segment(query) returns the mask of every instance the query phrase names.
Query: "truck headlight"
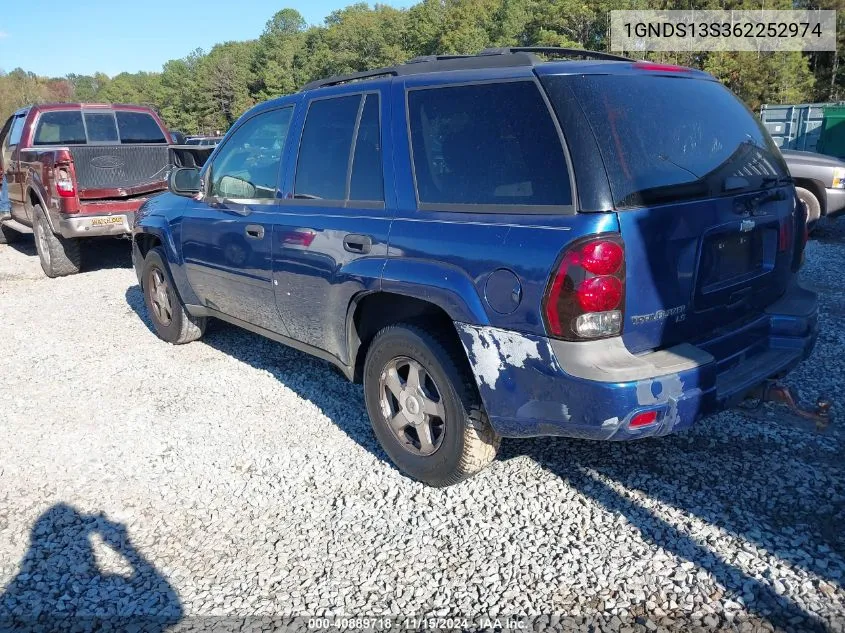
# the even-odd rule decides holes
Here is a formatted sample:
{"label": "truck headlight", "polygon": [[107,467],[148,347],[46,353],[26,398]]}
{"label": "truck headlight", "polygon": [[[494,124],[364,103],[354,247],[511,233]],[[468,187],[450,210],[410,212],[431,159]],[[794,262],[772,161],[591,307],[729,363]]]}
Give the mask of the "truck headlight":
{"label": "truck headlight", "polygon": [[835,168],[834,171],[832,186],[834,188],[845,189],[845,168]]}

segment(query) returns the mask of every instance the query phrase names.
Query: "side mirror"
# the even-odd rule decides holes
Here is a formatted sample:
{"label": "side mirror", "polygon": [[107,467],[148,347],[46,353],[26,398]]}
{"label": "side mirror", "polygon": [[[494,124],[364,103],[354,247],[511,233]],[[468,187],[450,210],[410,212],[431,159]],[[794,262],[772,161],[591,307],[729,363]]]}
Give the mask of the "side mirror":
{"label": "side mirror", "polygon": [[199,169],[195,168],[182,167],[173,170],[170,175],[169,182],[169,190],[174,194],[187,197],[191,197],[200,191],[201,183]]}

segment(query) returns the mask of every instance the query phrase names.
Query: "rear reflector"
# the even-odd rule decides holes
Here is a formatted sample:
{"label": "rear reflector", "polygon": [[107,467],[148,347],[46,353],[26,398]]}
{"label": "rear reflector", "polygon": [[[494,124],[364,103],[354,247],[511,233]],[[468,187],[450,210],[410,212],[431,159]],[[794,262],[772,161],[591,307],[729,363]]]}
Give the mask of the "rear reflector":
{"label": "rear reflector", "polygon": [[636,414],[631,420],[629,424],[629,428],[639,428],[653,424],[657,419],[657,411],[647,411]]}

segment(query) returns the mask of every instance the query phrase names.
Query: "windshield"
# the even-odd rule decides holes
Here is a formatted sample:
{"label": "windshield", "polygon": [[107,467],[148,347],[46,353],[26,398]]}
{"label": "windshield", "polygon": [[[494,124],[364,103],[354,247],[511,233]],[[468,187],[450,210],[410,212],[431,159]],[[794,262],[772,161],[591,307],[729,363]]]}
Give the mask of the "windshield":
{"label": "windshield", "polygon": [[788,177],[787,169],[775,145],[762,126],[740,100],[718,82],[659,76],[596,75],[581,77],[574,81],[560,75],[544,78],[552,103],[562,103],[562,91],[571,86],[581,104],[598,143],[607,170],[616,208],[624,208],[732,194],[739,191],[760,188]]}

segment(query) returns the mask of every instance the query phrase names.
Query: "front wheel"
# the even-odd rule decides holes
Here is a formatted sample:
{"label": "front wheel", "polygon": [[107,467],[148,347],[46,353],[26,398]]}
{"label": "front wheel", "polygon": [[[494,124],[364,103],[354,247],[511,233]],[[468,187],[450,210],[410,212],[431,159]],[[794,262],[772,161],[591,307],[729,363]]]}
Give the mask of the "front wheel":
{"label": "front wheel", "polygon": [[185,309],[173,285],[163,250],[158,246],[149,251],[144,259],[142,277],[142,288],[146,306],[156,333],[162,340],[174,344],[183,344],[197,340],[203,335],[206,325],[206,317],[192,317]]}
{"label": "front wheel", "polygon": [[491,427],[481,404],[475,384],[460,354],[460,347],[415,326],[403,324],[386,327],[376,335],[367,353],[364,370],[364,385],[366,406],[376,436],[389,457],[400,470],[413,478],[433,486],[440,487],[457,483],[480,471],[494,460],[501,439]]}

